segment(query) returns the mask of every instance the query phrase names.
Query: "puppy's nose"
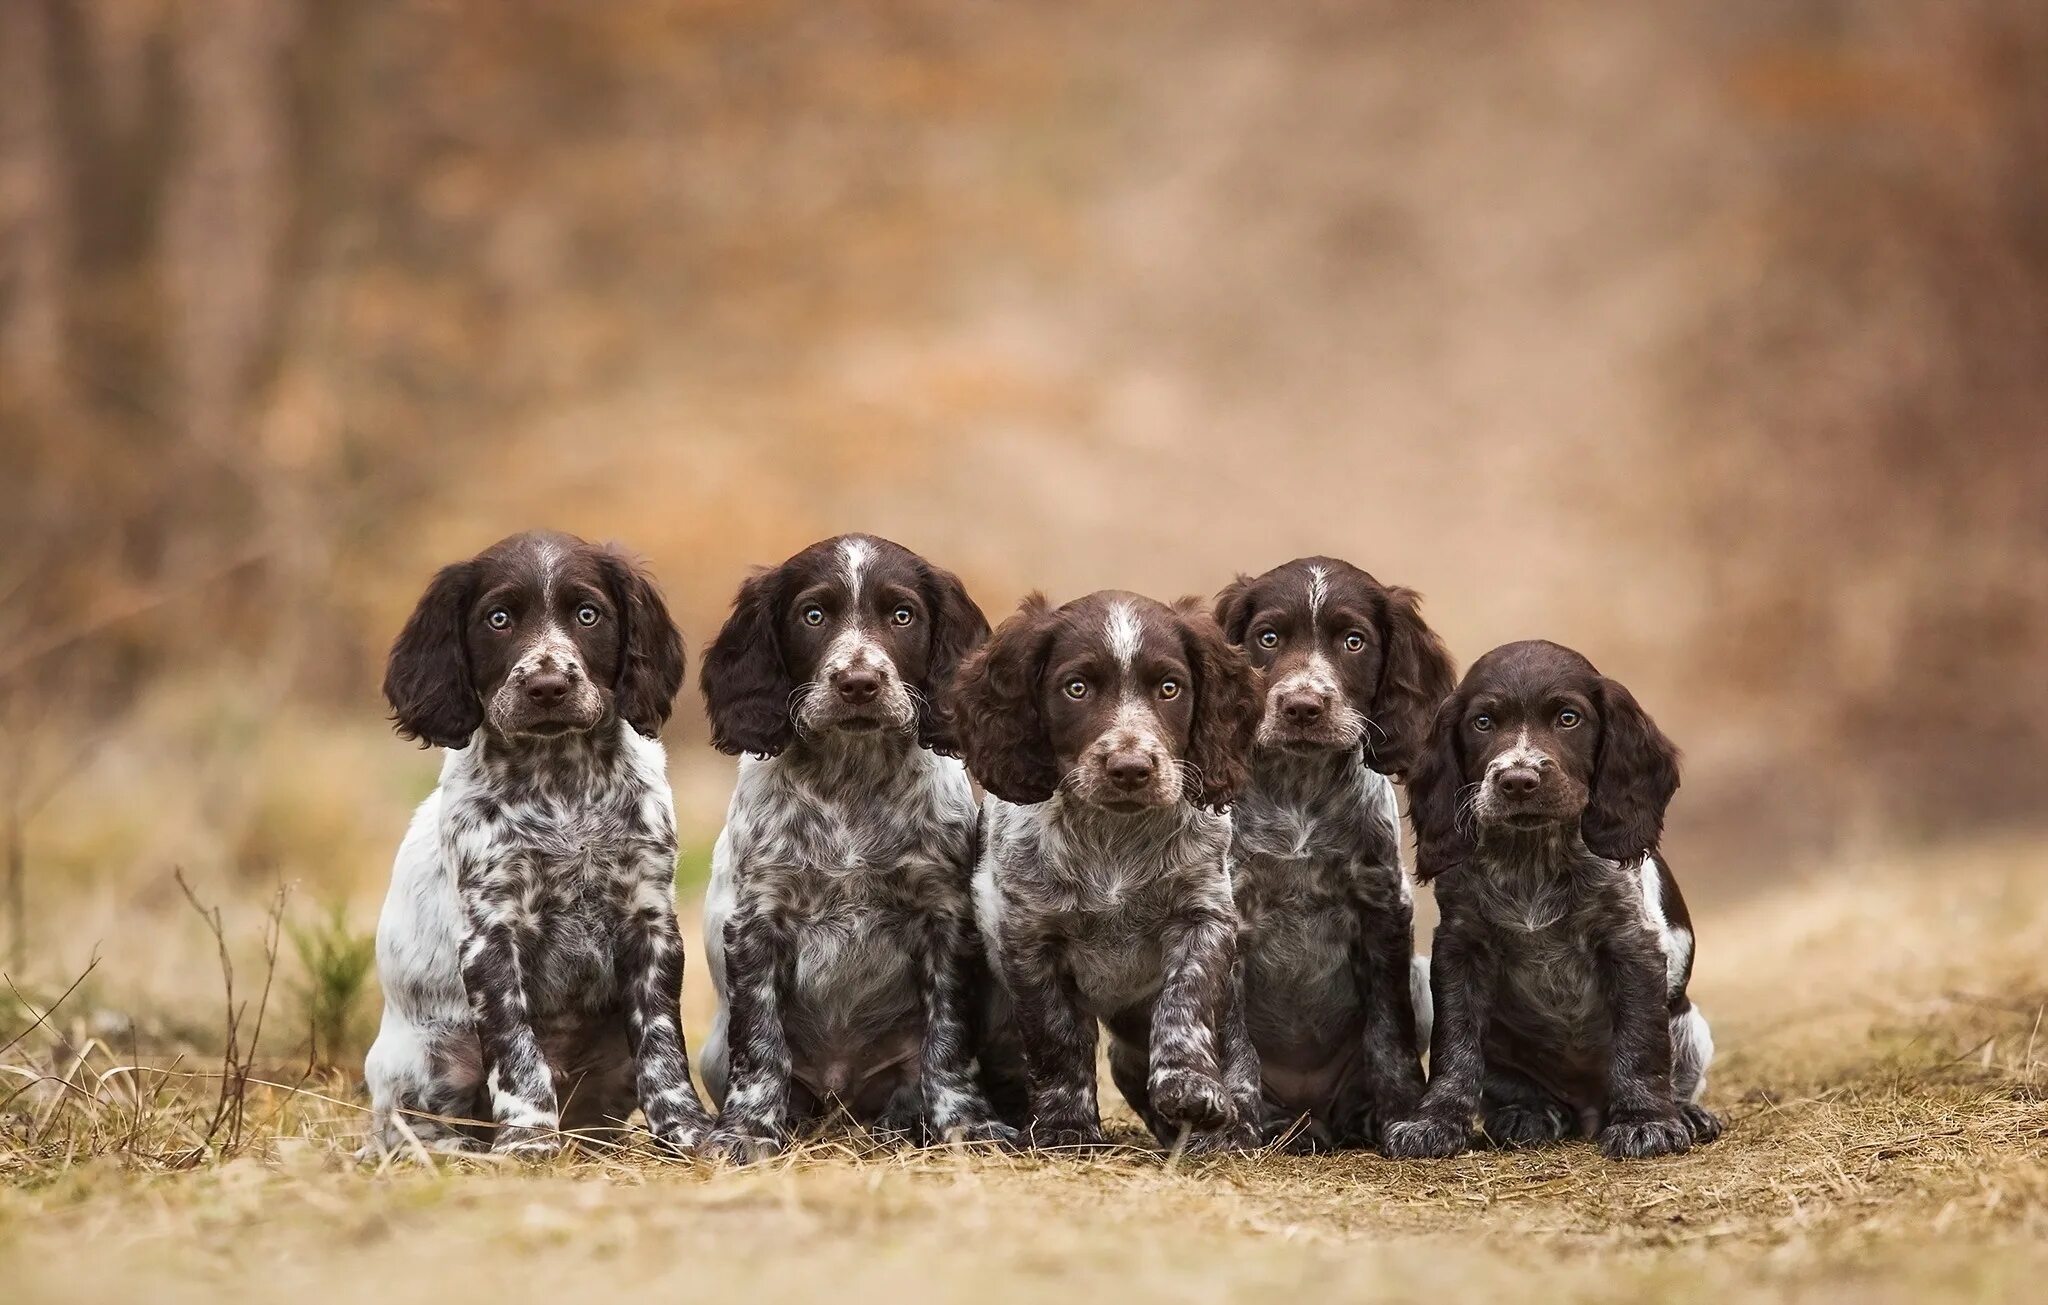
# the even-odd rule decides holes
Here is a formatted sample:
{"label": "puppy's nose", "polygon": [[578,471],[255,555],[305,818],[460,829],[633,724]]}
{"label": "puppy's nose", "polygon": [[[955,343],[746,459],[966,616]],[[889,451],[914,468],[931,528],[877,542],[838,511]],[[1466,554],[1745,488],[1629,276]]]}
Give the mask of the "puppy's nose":
{"label": "puppy's nose", "polygon": [[544,671],[529,676],[524,685],[524,691],[529,701],[537,706],[549,708],[559,705],[567,696],[572,685],[567,675],[553,671]]}
{"label": "puppy's nose", "polygon": [[837,672],[832,677],[832,687],[841,700],[849,705],[859,706],[868,704],[876,698],[880,689],[880,676],[872,670],[856,668]]}
{"label": "puppy's nose", "polygon": [[1118,788],[1128,791],[1141,790],[1151,782],[1155,769],[1151,760],[1140,752],[1118,752],[1109,757],[1104,768],[1106,776]]}
{"label": "puppy's nose", "polygon": [[1540,775],[1536,767],[1516,766],[1504,769],[1497,774],[1494,781],[1497,791],[1504,797],[1525,798],[1535,794],[1540,784]]}
{"label": "puppy's nose", "polygon": [[1298,727],[1312,726],[1324,715],[1325,705],[1318,695],[1307,693],[1291,693],[1284,696],[1279,704],[1282,715],[1289,724]]}

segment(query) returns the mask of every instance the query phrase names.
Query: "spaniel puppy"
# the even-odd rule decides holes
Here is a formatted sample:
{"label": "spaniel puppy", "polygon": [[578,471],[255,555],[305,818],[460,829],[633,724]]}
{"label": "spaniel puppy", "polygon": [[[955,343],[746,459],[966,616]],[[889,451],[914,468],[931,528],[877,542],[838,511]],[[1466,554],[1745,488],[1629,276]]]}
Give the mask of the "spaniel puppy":
{"label": "spaniel puppy", "polygon": [[704,922],[719,1010],[703,1060],[707,1087],[720,1106],[718,1146],[738,1161],[772,1152],[798,1127],[839,1106],[861,1123],[928,1139],[1012,1140],[1016,1134],[993,1117],[976,1073],[970,1004],[979,999],[981,961],[969,897],[977,803],[945,715],[934,702],[962,658],[988,635],[988,624],[957,578],[897,544],[862,534],[815,544],[742,586],[731,616],[706,654],[701,676],[715,746],[743,757],[724,830],[715,847]]}
{"label": "spaniel puppy", "polygon": [[963,668],[955,692],[968,768],[990,793],[975,884],[977,918],[1009,1008],[991,1027],[1014,1030],[1028,1078],[1030,1140],[1038,1146],[1091,1146],[1103,1143],[1096,1097],[1096,1020],[1109,1025],[1111,1071],[1120,1091],[1161,1141],[1201,1151],[1257,1145],[1258,1064],[1243,1022],[1237,958],[1238,921],[1229,879],[1230,818],[1219,810],[1243,787],[1258,710],[1257,675],[1203,612],[1107,591],[1055,609],[1034,595]]}
{"label": "spaniel puppy", "polygon": [[514,536],[437,574],[392,648],[384,687],[402,736],[448,749],[437,788],[420,805],[400,849],[377,937],[378,970],[387,1006],[365,1070],[373,1101],[373,1151],[413,1145],[545,1154],[559,1147],[562,1131],[623,1124],[637,1105],[657,1139],[682,1150],[696,1147],[712,1124],[692,1088],[678,1012],[683,953],[671,898],[677,838],[659,734],[685,669],[682,642],[652,581],[626,557],[567,535],[538,532]]}
{"label": "spaniel puppy", "polygon": [[1503,645],[1478,661],[1442,708],[1408,780],[1420,878],[1435,883],[1441,918],[1432,959],[1436,1017],[1429,1087],[1415,1116],[1388,1129],[1386,1151],[1404,1157],[1449,1156],[1466,1148],[1475,1107],[1488,1137],[1502,1146],[1537,1144],[1584,1132],[1611,1158],[1665,1156],[1717,1138],[1721,1123],[1699,1103],[1713,1046],[1706,1022],[1686,997],[1694,946],[1689,917],[1659,843],[1666,807],[1679,784],[1678,752],[1623,686],[1601,675],[1582,655],[1549,642]]}
{"label": "spaniel puppy", "polygon": [[1447,651],[1423,620],[1413,591],[1387,587],[1347,562],[1315,556],[1231,584],[1217,599],[1217,621],[1266,678],[1251,779],[1232,808],[1235,896],[1244,924],[1247,1023],[1261,1063],[1267,1139],[1288,1136],[1300,1150],[1378,1144],[1383,1124],[1409,1115],[1424,1091],[1417,1028],[1429,1020],[1427,963],[1413,955],[1412,898],[1399,859],[1400,828],[1393,777],[1406,771],[1455,675]]}

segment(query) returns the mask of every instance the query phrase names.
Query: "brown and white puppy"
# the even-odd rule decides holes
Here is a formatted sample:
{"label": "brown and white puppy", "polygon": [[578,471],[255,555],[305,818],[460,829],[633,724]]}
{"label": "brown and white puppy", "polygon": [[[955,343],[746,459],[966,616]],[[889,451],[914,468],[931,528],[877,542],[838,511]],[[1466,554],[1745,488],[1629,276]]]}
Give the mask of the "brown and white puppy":
{"label": "brown and white puppy", "polygon": [[724,831],[717,840],[706,904],[705,940],[720,1007],[703,1059],[707,1087],[721,1107],[717,1145],[736,1160],[774,1150],[797,1128],[839,1108],[859,1123],[926,1139],[1013,1140],[1014,1132],[993,1118],[975,1071],[971,1005],[980,999],[982,964],[969,898],[977,802],[938,699],[960,660],[987,636],[988,624],[957,578],[897,544],[863,534],[818,542],[743,584],[732,614],[704,658],[702,685],[716,747],[743,756]]}
{"label": "brown and white puppy", "polygon": [[1477,661],[1444,705],[1408,780],[1420,878],[1434,883],[1441,914],[1431,969],[1436,1009],[1429,1087],[1415,1116],[1389,1128],[1385,1149],[1398,1157],[1446,1156],[1466,1149],[1476,1108],[1487,1136],[1499,1145],[1535,1145],[1583,1133],[1614,1159],[1677,1153],[1719,1136],[1721,1122],[1700,1104],[1713,1045],[1706,1021],[1686,996],[1695,945],[1688,914],[1659,843],[1666,808],[1679,783],[1678,752],[1626,689],[1572,650],[1545,641],[1506,644]]}
{"label": "brown and white puppy", "polygon": [[1413,955],[1413,903],[1399,857],[1400,827],[1393,777],[1405,772],[1456,677],[1447,651],[1420,615],[1418,597],[1337,559],[1310,556],[1250,578],[1241,577],[1218,597],[1216,615],[1226,634],[1264,674],[1266,689],[1250,780],[1232,808],[1235,895],[1244,924],[1247,1023],[1261,1060],[1265,1135],[1303,1149],[1377,1145],[1384,1124],[1410,1114],[1424,1091],[1420,1052],[1429,1016],[1427,963]]}
{"label": "brown and white puppy", "polygon": [[995,1041],[986,1055],[992,1066],[1027,1071],[1030,1141],[1041,1147],[1103,1144],[1095,1082],[1097,1020],[1109,1026],[1111,1071],[1120,1091],[1162,1142],[1209,1150],[1257,1145],[1258,1066],[1243,1020],[1229,864],[1230,819],[1219,810],[1243,788],[1258,713],[1257,674],[1192,601],[1173,607],[1128,593],[1103,591],[1056,609],[1034,594],[963,668],[954,691],[968,768],[988,791],[975,887],[977,916],[1005,1006],[990,1027],[1015,1033],[1015,1055],[1005,1061]]}
{"label": "brown and white puppy", "polygon": [[436,575],[392,648],[384,687],[402,736],[449,749],[437,789],[420,805],[400,849],[376,944],[386,1010],[365,1070],[373,1102],[372,1152],[424,1146],[544,1153],[559,1147],[563,1130],[621,1126],[638,1105],[655,1137],[684,1150],[702,1142],[711,1124],[691,1085],[678,1009],[684,955],[671,900],[677,838],[659,734],[684,674],[682,642],[651,579],[626,556],[563,534],[536,532],[514,536]]}

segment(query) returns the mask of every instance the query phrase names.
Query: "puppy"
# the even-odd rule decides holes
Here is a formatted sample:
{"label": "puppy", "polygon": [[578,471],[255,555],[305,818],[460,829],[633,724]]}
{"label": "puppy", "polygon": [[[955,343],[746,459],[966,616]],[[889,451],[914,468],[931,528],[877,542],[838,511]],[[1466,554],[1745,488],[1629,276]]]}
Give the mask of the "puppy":
{"label": "puppy", "polygon": [[1428,1021],[1427,963],[1413,955],[1412,898],[1399,859],[1400,826],[1392,777],[1405,772],[1455,677],[1447,651],[1422,619],[1414,592],[1385,586],[1349,563],[1320,557],[1301,559],[1228,586],[1216,602],[1217,622],[1264,674],[1266,688],[1250,781],[1232,808],[1235,896],[1244,924],[1247,1022],[1262,1065],[1265,1137],[1291,1136],[1297,1150],[1378,1144],[1382,1123],[1408,1116],[1424,1091],[1417,1028]]}
{"label": "puppy", "polygon": [[373,1151],[413,1145],[535,1154],[558,1149],[562,1131],[622,1125],[637,1105],[657,1139],[684,1151],[701,1143],[711,1125],[691,1083],[678,1011],[683,955],[671,898],[677,835],[658,731],[668,717],[685,668],[682,642],[652,581],[627,558],[566,535],[539,532],[514,536],[437,574],[392,648],[384,687],[402,736],[448,749],[438,786],[420,806],[400,849],[377,937],[378,971],[387,1004],[365,1068],[373,1103]]}
{"label": "puppy", "polygon": [[1030,1142],[1041,1147],[1103,1144],[1096,1094],[1096,1020],[1109,1025],[1111,1072],[1120,1091],[1160,1141],[1202,1151],[1257,1145],[1258,1064],[1243,1018],[1237,960],[1238,921],[1229,881],[1230,819],[1219,810],[1243,787],[1258,710],[1257,676],[1205,613],[1108,591],[1054,609],[1034,595],[962,669],[955,692],[968,768],[989,792],[975,883],[975,910],[1006,1005],[991,1027],[1013,1030],[1028,1080]]}
{"label": "puppy", "polygon": [[1580,653],[1534,640],[1500,647],[1479,660],[1441,709],[1408,781],[1420,879],[1434,882],[1441,915],[1432,962],[1436,1016],[1429,1087],[1415,1116],[1390,1128],[1385,1149],[1398,1157],[1448,1156],[1466,1148],[1475,1106],[1488,1138],[1501,1145],[1531,1145],[1584,1132],[1611,1158],[1665,1156],[1717,1138],[1721,1123],[1700,1104],[1713,1045],[1706,1021],[1686,997],[1695,946],[1688,914],[1659,843],[1666,807],[1679,784],[1678,752],[1623,686],[1601,674]]}
{"label": "puppy", "polygon": [[986,637],[989,625],[958,579],[894,542],[849,534],[813,545],[742,586],[731,616],[706,654],[701,676],[715,747],[744,756],[725,827],[716,844],[706,906],[706,943],[720,1008],[703,1060],[707,1086],[720,1107],[718,1146],[742,1160],[775,1150],[798,1127],[839,1106],[860,1123],[927,1139],[1014,1140],[1014,1132],[993,1118],[976,1075],[970,1004],[979,999],[981,966],[969,890],[977,803],[937,696],[963,657]]}

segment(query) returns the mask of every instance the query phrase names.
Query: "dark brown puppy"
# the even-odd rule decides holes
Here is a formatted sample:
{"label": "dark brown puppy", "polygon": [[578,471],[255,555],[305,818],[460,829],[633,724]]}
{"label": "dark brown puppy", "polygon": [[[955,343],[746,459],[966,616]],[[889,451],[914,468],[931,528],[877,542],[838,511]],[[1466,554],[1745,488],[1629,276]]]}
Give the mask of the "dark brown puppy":
{"label": "dark brown puppy", "polygon": [[1039,1146],[1096,1145],[1102,1141],[1095,1082],[1097,1020],[1110,1027],[1110,1066],[1119,1089],[1162,1142],[1209,1150],[1256,1145],[1258,1060],[1242,1023],[1236,917],[1228,875],[1230,819],[1219,811],[1244,784],[1257,711],[1257,675],[1201,610],[1109,591],[1054,609],[1034,595],[963,668],[956,687],[961,736],[970,770],[988,790],[975,886],[977,919],[1011,1011],[991,1026],[1014,1031],[1028,1076],[1030,1138]]}
{"label": "dark brown puppy", "polygon": [[1406,770],[1456,677],[1446,650],[1421,617],[1418,598],[1338,559],[1312,556],[1228,586],[1217,601],[1217,620],[1265,675],[1266,687],[1251,780],[1232,809],[1235,893],[1244,924],[1247,1022],[1261,1059],[1266,1135],[1302,1149],[1376,1145],[1385,1123],[1412,1112],[1424,1089],[1419,1047],[1429,1010],[1426,966],[1413,955],[1413,899],[1400,864],[1398,801],[1391,778]]}
{"label": "dark brown puppy", "polygon": [[1686,995],[1695,945],[1684,903],[1658,846],[1666,808],[1679,783],[1678,752],[1625,688],[1571,649],[1535,640],[1505,645],[1481,658],[1438,712],[1433,731],[1408,780],[1420,878],[1434,883],[1441,914],[1431,967],[1436,1013],[1429,1088],[1416,1114],[1389,1129],[1385,1149],[1398,1157],[1446,1156],[1467,1147],[1475,1108],[1490,1139],[1506,1146],[1542,1143],[1583,1132],[1613,1159],[1671,1154],[1719,1136],[1720,1122],[1699,1104],[1713,1047],[1707,1023]]}

